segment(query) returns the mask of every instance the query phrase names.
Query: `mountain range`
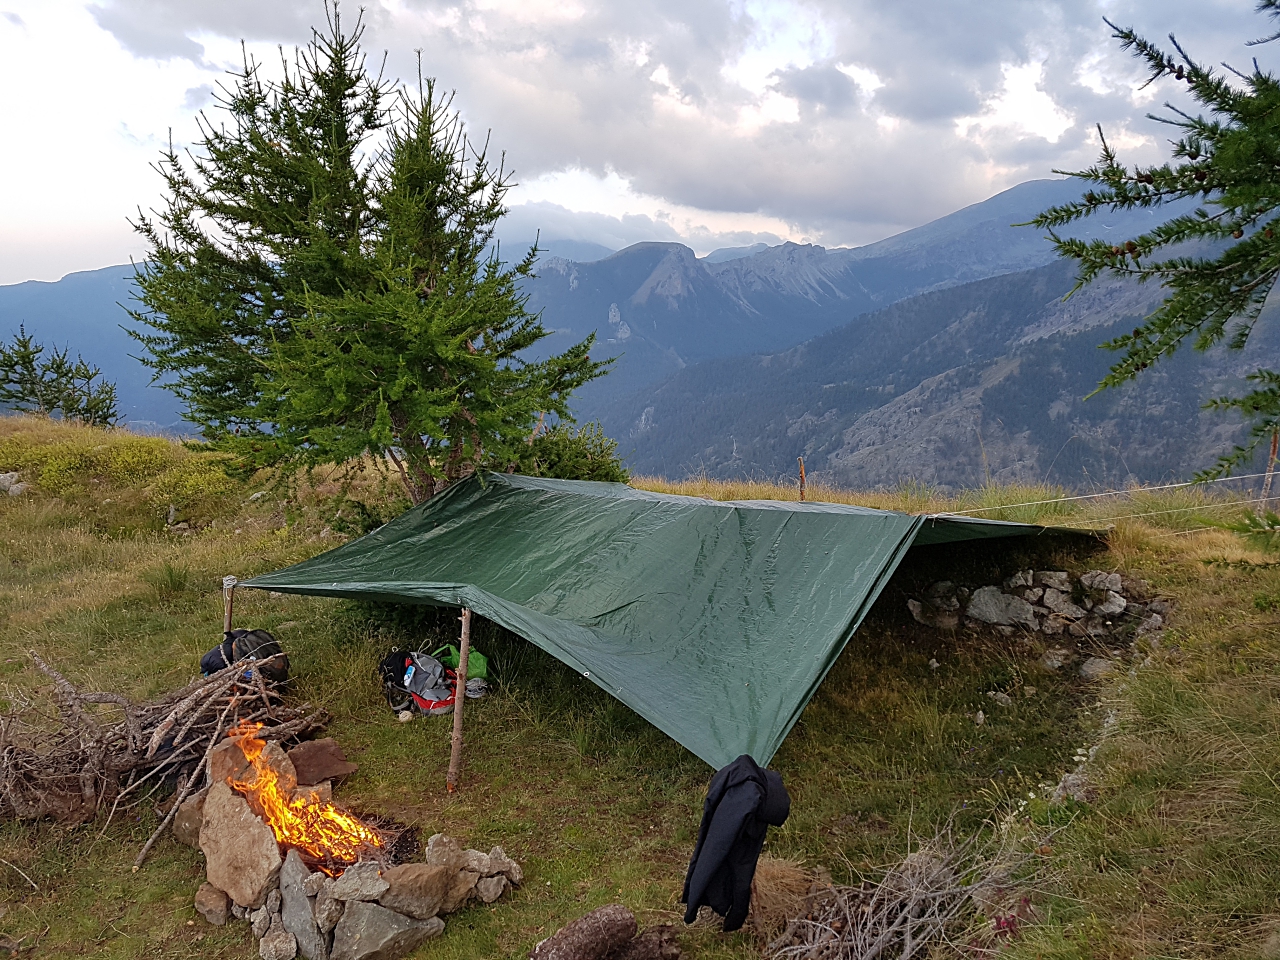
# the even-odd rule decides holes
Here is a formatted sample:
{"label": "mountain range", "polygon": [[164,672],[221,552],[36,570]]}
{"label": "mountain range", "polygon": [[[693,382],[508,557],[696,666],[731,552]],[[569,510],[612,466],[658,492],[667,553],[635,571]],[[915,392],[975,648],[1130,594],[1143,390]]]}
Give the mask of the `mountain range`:
{"label": "mountain range", "polygon": [[[1280,345],[1268,340],[1268,314],[1247,351],[1176,357],[1146,373],[1140,383],[1084,401],[1110,362],[1096,345],[1145,316],[1159,300],[1160,289],[1101,281],[1063,301],[1074,282],[1070,266],[1058,261],[1051,243],[1031,227],[1016,227],[1047,207],[1079,197],[1081,186],[1069,180],[1031,181],[913,230],[864,247],[832,249],[797,243],[722,249],[701,258],[681,243],[639,243],[616,252],[571,241],[547,243],[525,291],[551,333],[539,348],[557,351],[595,331],[595,358],[615,358],[610,374],[584,388],[574,400],[578,420],[600,420],[635,472],[679,478],[694,472],[719,477],[792,475],[800,455],[817,478],[853,486],[893,485],[909,478],[943,487],[970,486],[992,480],[1045,480],[1074,486],[1181,477],[1204,466],[1243,435],[1239,421],[1199,409],[1204,399],[1233,388],[1252,366],[1275,364]],[[180,412],[171,394],[153,385],[123,329],[131,266],[70,275],[59,282],[0,286],[0,337],[20,323],[47,341],[70,344],[117,381],[129,420],[180,431]],[[1178,210],[1120,213],[1084,222],[1073,235],[1128,239]]]}

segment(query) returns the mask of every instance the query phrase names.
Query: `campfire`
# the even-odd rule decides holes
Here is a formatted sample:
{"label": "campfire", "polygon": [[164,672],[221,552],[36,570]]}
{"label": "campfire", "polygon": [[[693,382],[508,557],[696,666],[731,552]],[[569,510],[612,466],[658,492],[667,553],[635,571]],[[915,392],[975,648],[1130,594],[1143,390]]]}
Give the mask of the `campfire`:
{"label": "campfire", "polygon": [[378,855],[385,847],[385,840],[376,829],[327,801],[315,799],[283,788],[278,770],[262,756],[267,742],[257,736],[263,725],[259,723],[243,723],[227,733],[229,737],[235,739],[254,773],[251,778],[232,780],[232,787],[246,798],[253,810],[269,825],[281,847],[297,849],[305,860],[331,877],[339,876],[346,867],[362,859],[384,859]]}

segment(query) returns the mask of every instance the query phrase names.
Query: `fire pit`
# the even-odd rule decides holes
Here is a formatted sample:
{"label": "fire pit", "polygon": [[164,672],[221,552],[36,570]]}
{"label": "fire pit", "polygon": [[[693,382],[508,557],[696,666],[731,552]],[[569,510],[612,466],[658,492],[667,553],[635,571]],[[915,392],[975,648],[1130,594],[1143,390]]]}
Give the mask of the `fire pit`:
{"label": "fire pit", "polygon": [[262,960],[291,960],[298,955],[313,960],[395,960],[444,930],[443,917],[474,899],[491,904],[523,879],[521,867],[498,846],[485,855],[439,833],[428,840],[424,862],[399,862],[407,852],[417,852],[416,843],[404,843],[405,830],[343,810],[329,799],[330,785],[299,785],[296,767],[279,743],[260,738],[261,725],[245,724],[233,728],[209,757],[209,787],[186,805],[175,822],[205,853],[207,881],[196,896],[196,908],[210,923],[225,924],[230,917],[251,923]]}
{"label": "fire pit", "polygon": [[362,859],[386,862],[386,840],[377,829],[326,800],[299,793],[296,774],[285,780],[279,768],[263,756],[268,742],[255,736],[264,725],[250,722],[229,732],[228,737],[238,745],[252,771],[253,777],[232,780],[230,786],[246,799],[254,813],[269,826],[280,847],[296,849],[308,865],[332,877],[340,876],[344,869]]}

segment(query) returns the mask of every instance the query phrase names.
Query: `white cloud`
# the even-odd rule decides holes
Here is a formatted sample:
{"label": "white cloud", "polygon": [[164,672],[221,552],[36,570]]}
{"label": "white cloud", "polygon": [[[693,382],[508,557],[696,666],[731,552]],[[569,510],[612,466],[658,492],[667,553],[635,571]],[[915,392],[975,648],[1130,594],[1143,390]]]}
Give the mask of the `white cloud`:
{"label": "white cloud", "polygon": [[[728,236],[775,236],[838,244],[866,242],[949,212],[1022,180],[1087,165],[1096,157],[1095,122],[1135,161],[1163,157],[1165,132],[1141,117],[1158,100],[1183,93],[1169,83],[1142,88],[1143,70],[1110,39],[1103,14],[1161,41],[1171,28],[1204,61],[1275,62],[1280,47],[1244,48],[1268,24],[1243,0],[988,0],[980,5],[928,0],[913,4],[858,0],[367,0],[365,45],[374,64],[386,49],[389,75],[413,76],[418,49],[427,73],[458,92],[457,104],[474,133],[487,131],[525,185],[512,198],[523,218],[542,216],[567,236],[591,229],[605,239],[685,237],[699,248]],[[319,0],[8,0],[0,21],[0,80],[12,94],[0,101],[0,120],[12,148],[0,155],[6,193],[0,228],[0,283],[118,262],[142,251],[124,219],[157,200],[160,181],[149,168],[171,128],[179,144],[196,138],[195,112],[209,107],[209,90],[240,57],[242,36],[268,73],[278,69],[277,46],[304,42],[323,15]]]}

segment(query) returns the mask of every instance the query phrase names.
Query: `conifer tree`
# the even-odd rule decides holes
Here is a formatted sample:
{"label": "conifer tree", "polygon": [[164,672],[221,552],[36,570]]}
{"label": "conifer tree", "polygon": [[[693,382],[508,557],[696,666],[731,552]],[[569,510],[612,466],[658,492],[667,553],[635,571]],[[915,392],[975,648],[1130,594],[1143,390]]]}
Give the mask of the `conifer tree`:
{"label": "conifer tree", "polygon": [[[1150,83],[1162,80],[1183,84],[1202,112],[1194,115],[1166,103],[1167,114],[1148,116],[1176,130],[1170,163],[1126,167],[1103,138],[1100,162],[1084,171],[1054,171],[1096,183],[1079,201],[1047,210],[1031,222],[1048,229],[1060,254],[1079,261],[1077,290],[1103,273],[1163,284],[1168,296],[1139,327],[1103,345],[1123,354],[1100,384],[1099,390],[1124,384],[1189,342],[1200,351],[1225,341],[1230,348],[1243,348],[1280,273],[1280,82],[1254,60],[1250,71],[1219,72],[1193,59],[1171,34],[1171,52],[1107,20],[1121,46],[1147,65]],[[1260,368],[1247,377],[1253,388],[1242,395],[1215,398],[1207,406],[1241,411],[1252,424],[1247,442],[1222,458],[1205,476],[1222,475],[1251,458],[1257,445],[1280,429],[1280,372]],[[1104,239],[1089,241],[1060,237],[1056,230],[1098,211],[1154,207],[1189,198],[1198,202],[1197,207],[1119,245]],[[1280,17],[1280,0],[1259,0],[1258,12]],[[1261,44],[1280,39],[1280,32],[1251,42]]]}
{"label": "conifer tree", "polygon": [[0,407],[76,421],[93,426],[113,426],[119,418],[116,384],[102,378],[101,370],[78,356],[72,361],[68,347],[47,349],[20,327],[11,344],[0,343]]}
{"label": "conifer tree", "polygon": [[317,32],[276,80],[264,79],[260,65],[248,59],[217,100],[223,123],[201,118],[199,142],[186,156],[170,146],[158,164],[168,190],[165,207],[134,223],[152,249],[137,271],[141,305],[132,315],[149,329],[139,334],[158,378],[167,379],[209,441],[238,455],[245,465],[341,461],[369,451],[394,461],[414,502],[473,469],[516,462],[539,417],[567,418],[570,393],[606,369],[588,356],[594,337],[541,361],[528,358],[547,332],[527,307],[518,282],[532,276],[536,247],[514,265],[499,260],[494,234],[512,178],[501,163],[468,137],[451,101],[426,80],[410,91],[370,73],[360,49],[361,25],[345,33],[335,6],[326,33]]}

